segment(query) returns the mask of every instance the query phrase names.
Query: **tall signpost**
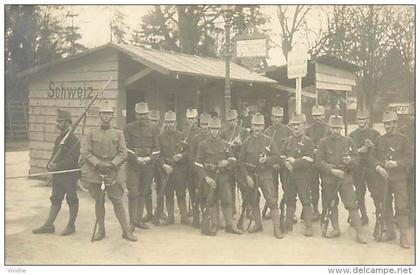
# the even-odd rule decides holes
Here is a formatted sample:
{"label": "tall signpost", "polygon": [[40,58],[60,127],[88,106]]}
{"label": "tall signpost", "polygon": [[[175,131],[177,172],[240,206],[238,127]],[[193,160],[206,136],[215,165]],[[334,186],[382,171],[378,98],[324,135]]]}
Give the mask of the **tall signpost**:
{"label": "tall signpost", "polygon": [[289,79],[296,78],[296,101],[295,112],[300,115],[301,111],[302,98],[301,100],[302,94],[302,78],[306,76],[307,72],[307,52],[303,49],[299,48],[295,48],[288,53],[287,74]]}

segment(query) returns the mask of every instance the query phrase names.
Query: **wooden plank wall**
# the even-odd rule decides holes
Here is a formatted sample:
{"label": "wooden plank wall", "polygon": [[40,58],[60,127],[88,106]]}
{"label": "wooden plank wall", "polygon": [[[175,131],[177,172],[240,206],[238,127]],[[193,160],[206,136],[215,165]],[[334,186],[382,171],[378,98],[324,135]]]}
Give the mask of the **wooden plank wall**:
{"label": "wooden plank wall", "polygon": [[[29,137],[30,159],[30,173],[46,172],[46,165],[50,157],[54,142],[58,134],[55,125],[57,108],[71,112],[74,121],[80,116],[93,96],[105,83],[112,76],[112,81],[107,87],[104,92],[95,103],[90,110],[87,117],[84,129],[84,135],[92,128],[97,126],[99,121],[98,112],[98,104],[105,100],[111,101],[117,108],[117,103],[116,99],[119,92],[118,57],[116,52],[110,48],[99,52],[94,53],[79,60],[69,61],[56,66],[46,71],[43,71],[32,76],[29,82]],[[83,141],[82,129],[83,119],[80,126],[74,131],[78,137]],[[114,127],[117,121],[113,119]]]}

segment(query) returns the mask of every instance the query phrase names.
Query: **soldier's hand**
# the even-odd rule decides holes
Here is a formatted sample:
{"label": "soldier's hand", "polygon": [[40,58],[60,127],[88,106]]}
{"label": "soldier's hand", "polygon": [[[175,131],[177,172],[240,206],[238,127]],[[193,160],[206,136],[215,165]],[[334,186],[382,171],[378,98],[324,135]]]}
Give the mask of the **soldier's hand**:
{"label": "soldier's hand", "polygon": [[236,162],[236,158],[232,157],[229,157],[228,160],[228,162],[230,165],[234,165]]}
{"label": "soldier's hand", "polygon": [[358,149],[358,153],[367,153],[368,151],[368,150],[367,146],[363,146]]}
{"label": "soldier's hand", "polygon": [[98,169],[100,173],[105,174],[107,174],[109,169],[105,162],[102,162],[97,165],[97,169]]}
{"label": "soldier's hand", "polygon": [[332,175],[341,179],[345,178],[344,177],[344,172],[338,169],[332,169],[331,172]]}
{"label": "soldier's hand", "polygon": [[263,156],[259,157],[259,160],[258,160],[260,164],[262,164],[266,162],[267,160],[267,158],[265,154]]}
{"label": "soldier's hand", "polygon": [[293,165],[287,160],[286,159],[285,165],[287,169],[291,172],[293,171]]}
{"label": "soldier's hand", "polygon": [[255,185],[254,181],[251,176],[247,175],[246,178],[246,182],[249,188],[252,189],[253,189]]}
{"label": "soldier's hand", "polygon": [[374,142],[373,144],[372,140],[368,139],[365,139],[365,147],[366,145],[369,149],[370,148],[374,147]]}
{"label": "soldier's hand", "polygon": [[385,161],[385,168],[386,168],[388,169],[397,167],[397,162],[393,160],[387,160],[389,161]]}
{"label": "soldier's hand", "polygon": [[388,179],[389,175],[387,171],[382,167],[379,164],[376,168],[376,170],[383,178]]}
{"label": "soldier's hand", "polygon": [[150,162],[151,161],[151,157],[147,156],[143,158],[143,159],[145,163],[146,164]]}
{"label": "soldier's hand", "polygon": [[170,165],[164,164],[163,163],[162,167],[167,175],[170,175],[172,173],[173,169]]}
{"label": "soldier's hand", "polygon": [[183,155],[181,153],[177,153],[179,154],[175,154],[173,157],[173,159],[176,163],[177,162],[182,159]]}
{"label": "soldier's hand", "polygon": [[216,187],[216,182],[211,178],[207,176],[205,178],[206,183],[208,184],[211,189],[215,189]]}
{"label": "soldier's hand", "polygon": [[47,170],[50,171],[54,171],[56,169],[57,165],[56,163],[51,163],[47,166]]}
{"label": "soldier's hand", "polygon": [[106,168],[106,169],[110,170],[114,168],[115,166],[110,162],[105,162],[104,164]]}
{"label": "soldier's hand", "polygon": [[276,171],[279,171],[280,169],[280,165],[278,164],[274,164],[273,167]]}
{"label": "soldier's hand", "polygon": [[232,141],[233,144],[236,145],[241,145],[242,144],[242,140],[241,142],[240,137],[236,136],[238,137],[235,137]]}
{"label": "soldier's hand", "polygon": [[138,165],[142,166],[146,164],[145,159],[146,158],[141,157],[137,157],[136,161]]}
{"label": "soldier's hand", "polygon": [[219,162],[218,165],[219,168],[223,168],[227,166],[229,164],[227,160],[223,160]]}
{"label": "soldier's hand", "polygon": [[309,162],[313,163],[314,162],[313,158],[312,158],[308,156],[303,156],[302,159]]}
{"label": "soldier's hand", "polygon": [[295,158],[291,157],[289,157],[285,160],[288,162],[293,165],[295,161]]}
{"label": "soldier's hand", "polygon": [[349,156],[344,156],[343,158],[343,162],[346,164],[350,164],[351,160],[351,157]]}

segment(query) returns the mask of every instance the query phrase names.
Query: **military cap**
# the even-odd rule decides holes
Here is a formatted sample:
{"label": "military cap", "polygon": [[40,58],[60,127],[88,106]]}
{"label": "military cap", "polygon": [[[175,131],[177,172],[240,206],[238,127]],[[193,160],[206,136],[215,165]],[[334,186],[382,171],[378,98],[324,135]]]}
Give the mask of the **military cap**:
{"label": "military cap", "polygon": [[358,110],[356,117],[356,119],[368,119],[369,117],[369,115],[367,111],[365,110]]}
{"label": "military cap", "polygon": [[149,112],[148,105],[146,102],[138,102],[140,103],[136,103],[135,108],[135,112],[141,114],[145,114]]}
{"label": "military cap", "polygon": [[262,114],[258,113],[252,116],[251,123],[257,125],[264,125],[265,123],[264,116]]}
{"label": "military cap", "polygon": [[238,116],[238,114],[236,110],[234,109],[232,109],[228,111],[226,115],[226,120],[233,120],[237,118]]}
{"label": "military cap", "polygon": [[414,115],[415,113],[415,105],[414,103],[410,103],[410,105],[408,107],[408,114],[410,115]]}
{"label": "military cap", "polygon": [[305,114],[302,113],[300,114],[293,113],[292,118],[289,122],[289,123],[293,124],[297,124],[306,122],[307,121],[306,118]]}
{"label": "military cap", "polygon": [[324,107],[320,105],[316,105],[312,107],[312,115],[323,115],[325,112]]}
{"label": "military cap", "polygon": [[383,122],[387,122],[396,121],[398,120],[398,116],[397,116],[396,112],[392,111],[385,111],[383,114]]}
{"label": "military cap", "polygon": [[100,104],[99,108],[99,112],[113,112],[113,106],[111,102],[107,100],[105,101],[104,101]]}
{"label": "military cap", "polygon": [[57,119],[56,119],[57,121],[62,120],[66,120],[70,121],[72,120],[70,112],[66,111],[65,111],[58,109],[57,112]]}
{"label": "military cap", "polygon": [[249,105],[248,108],[249,112],[257,112],[257,106],[255,105]]}
{"label": "military cap", "polygon": [[159,120],[160,118],[160,112],[157,110],[150,110],[148,114],[148,119],[153,120]]}
{"label": "military cap", "polygon": [[189,118],[196,118],[198,115],[197,109],[187,109],[186,112],[186,117]]}
{"label": "military cap", "polygon": [[201,115],[200,113],[200,124],[208,124],[210,119],[210,114],[206,113],[202,113]]}
{"label": "military cap", "polygon": [[344,123],[343,122],[343,117],[338,115],[331,115],[329,119],[329,126],[332,127],[343,127]]}
{"label": "military cap", "polygon": [[209,128],[220,129],[221,127],[221,122],[219,118],[213,117],[215,118],[211,118],[209,121]]}
{"label": "military cap", "polygon": [[176,121],[176,113],[170,110],[171,111],[166,112],[164,118],[164,120],[165,122]]}
{"label": "military cap", "polygon": [[275,116],[279,116],[277,117],[284,116],[284,110],[283,108],[279,106],[276,106],[272,108],[272,115]]}

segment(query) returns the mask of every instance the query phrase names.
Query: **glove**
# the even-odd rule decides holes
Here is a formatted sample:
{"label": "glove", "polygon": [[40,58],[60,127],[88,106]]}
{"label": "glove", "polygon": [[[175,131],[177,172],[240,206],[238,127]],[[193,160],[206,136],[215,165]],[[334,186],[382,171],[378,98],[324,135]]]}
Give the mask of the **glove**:
{"label": "glove", "polygon": [[294,164],[295,160],[293,157],[289,157],[285,160],[288,162],[292,165]]}
{"label": "glove", "polygon": [[365,139],[365,146],[369,148],[370,148],[374,147],[374,143],[369,139]]}
{"label": "glove", "polygon": [[387,160],[389,161],[385,161],[385,168],[388,169],[397,167],[397,162],[392,160]]}
{"label": "glove", "polygon": [[312,158],[308,156],[303,156],[302,159],[306,161],[311,162],[311,163],[314,162],[313,158]]}
{"label": "glove", "polygon": [[51,163],[47,166],[47,170],[50,171],[55,171],[55,170],[57,166],[57,164],[55,163]]}
{"label": "glove", "polygon": [[177,155],[176,153],[173,157],[173,159],[176,163],[177,162],[182,159],[183,155],[179,153]]}
{"label": "glove", "polygon": [[144,157],[143,159],[145,163],[146,164],[150,162],[151,162],[151,157],[147,156],[148,157]]}
{"label": "glove", "polygon": [[358,153],[367,153],[368,151],[368,150],[367,146],[362,146],[362,147],[358,149]]}
{"label": "glove", "polygon": [[143,157],[137,157],[136,161],[138,165],[142,166],[146,164],[145,158]]}
{"label": "glove", "polygon": [[223,160],[219,162],[218,165],[219,168],[223,168],[227,166],[229,163],[227,160]]}
{"label": "glove", "polygon": [[205,178],[206,183],[209,185],[211,189],[215,189],[216,187],[216,182],[211,178],[207,176]]}
{"label": "glove", "polygon": [[293,165],[287,160],[286,159],[285,165],[287,169],[291,172],[293,171]]}
{"label": "glove", "polygon": [[170,175],[172,173],[173,169],[170,165],[164,164],[163,163],[162,167],[167,175]]}
{"label": "glove", "polygon": [[343,162],[346,164],[350,164],[351,160],[351,157],[350,156],[347,156],[343,157]]}
{"label": "glove", "polygon": [[246,178],[246,182],[249,188],[252,189],[253,189],[255,185],[254,181],[251,176],[247,175]]}
{"label": "glove", "polygon": [[260,164],[262,164],[266,162],[267,160],[267,159],[266,155],[264,155],[258,158],[260,159],[258,160]]}
{"label": "glove", "polygon": [[379,164],[377,167],[376,165],[376,170],[383,178],[387,179],[389,176],[388,172],[382,167]]}
{"label": "glove", "polygon": [[345,178],[344,177],[344,172],[338,169],[332,169],[331,172],[332,175],[341,179]]}

